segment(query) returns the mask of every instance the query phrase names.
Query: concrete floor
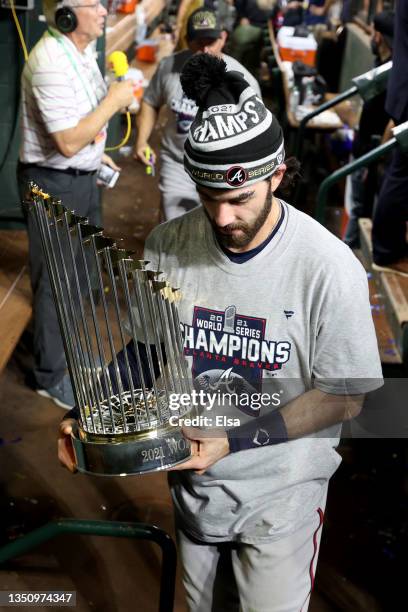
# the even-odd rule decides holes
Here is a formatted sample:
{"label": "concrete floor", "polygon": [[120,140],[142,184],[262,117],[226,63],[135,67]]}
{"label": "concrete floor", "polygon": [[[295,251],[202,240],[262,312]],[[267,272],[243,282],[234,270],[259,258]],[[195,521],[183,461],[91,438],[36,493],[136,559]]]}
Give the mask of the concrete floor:
{"label": "concrete floor", "polygon": [[[30,334],[28,330],[0,379],[1,424],[0,429],[0,509],[1,515],[0,544],[12,540],[53,519],[61,517],[92,519],[143,521],[156,524],[174,536],[172,510],[165,474],[161,473],[137,477],[105,479],[71,474],[59,466],[56,454],[56,433],[63,411],[50,401],[39,396],[24,383],[30,364]],[[8,564],[0,572],[0,590],[77,590],[77,612],[96,611],[104,612],[157,611],[160,568],[160,550],[155,544],[94,537],[63,536]],[[124,245],[141,253],[144,238],[159,219],[159,198],[156,178],[146,177],[141,166],[128,159],[118,161],[123,167],[123,173],[115,189],[104,194],[104,216],[107,235],[124,238]],[[336,610],[319,593],[319,582],[312,599],[310,612],[330,612]],[[175,610],[179,612],[186,610],[182,585],[178,576]]]}

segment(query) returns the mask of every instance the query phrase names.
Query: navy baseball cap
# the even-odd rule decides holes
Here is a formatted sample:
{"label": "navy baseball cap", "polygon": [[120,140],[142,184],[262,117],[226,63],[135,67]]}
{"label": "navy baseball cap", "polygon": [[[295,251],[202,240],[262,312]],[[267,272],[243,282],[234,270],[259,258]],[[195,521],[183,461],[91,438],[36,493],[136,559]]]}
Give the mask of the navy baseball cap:
{"label": "navy baseball cap", "polygon": [[204,8],[200,8],[192,13],[188,19],[187,28],[187,40],[192,41],[200,38],[217,39],[220,37],[222,30],[218,21],[216,13],[214,11]]}

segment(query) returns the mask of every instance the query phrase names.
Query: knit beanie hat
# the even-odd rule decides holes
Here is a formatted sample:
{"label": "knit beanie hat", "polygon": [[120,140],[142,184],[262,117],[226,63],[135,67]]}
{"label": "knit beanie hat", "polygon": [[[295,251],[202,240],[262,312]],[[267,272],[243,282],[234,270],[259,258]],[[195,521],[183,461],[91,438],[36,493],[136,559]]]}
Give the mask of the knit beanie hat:
{"label": "knit beanie hat", "polygon": [[187,97],[195,101],[198,107],[198,112],[191,126],[184,148],[184,167],[194,182],[207,187],[226,189],[240,188],[244,185],[251,185],[272,175],[284,159],[284,144],[282,130],[279,123],[239,72],[227,70],[226,63],[217,57],[206,53],[196,54],[186,62],[180,77],[182,87]]}

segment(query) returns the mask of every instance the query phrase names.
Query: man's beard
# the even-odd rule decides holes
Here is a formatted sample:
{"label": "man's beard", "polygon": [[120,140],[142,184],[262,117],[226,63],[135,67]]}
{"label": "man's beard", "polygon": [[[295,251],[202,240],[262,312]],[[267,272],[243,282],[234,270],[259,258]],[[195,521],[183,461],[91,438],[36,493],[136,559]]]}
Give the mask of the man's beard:
{"label": "man's beard", "polygon": [[[258,216],[251,225],[243,222],[239,222],[227,225],[222,228],[222,232],[218,226],[209,217],[208,213],[205,211],[209,219],[218,242],[222,246],[226,248],[241,248],[247,246],[255,237],[264,224],[268,217],[272,208],[272,203],[273,199],[272,192],[271,183],[269,182],[268,188],[263,207]],[[241,235],[225,234],[224,232],[232,231],[233,230],[241,230]]]}

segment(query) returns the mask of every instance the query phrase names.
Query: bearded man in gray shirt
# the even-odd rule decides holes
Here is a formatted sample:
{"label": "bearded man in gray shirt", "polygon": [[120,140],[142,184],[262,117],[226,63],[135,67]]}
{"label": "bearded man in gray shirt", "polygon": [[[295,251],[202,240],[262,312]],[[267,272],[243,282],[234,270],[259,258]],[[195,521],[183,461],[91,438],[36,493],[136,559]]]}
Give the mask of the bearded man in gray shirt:
{"label": "bearded man in gray shirt", "polygon": [[[187,137],[189,129],[197,111],[196,103],[184,94],[180,82],[180,74],[185,63],[195,53],[207,53],[224,58],[229,70],[239,70],[260,96],[260,88],[255,78],[235,59],[222,53],[226,40],[226,32],[222,31],[215,12],[205,8],[193,12],[188,21],[187,34],[189,49],[174,54],[161,61],[144,95],[140,112],[137,118],[138,133],[134,153],[136,159],[147,165],[149,161],[146,156],[146,148],[152,150],[149,144],[151,133],[157,122],[160,109],[166,104],[169,112],[161,144],[160,159],[161,165],[159,186],[161,194],[162,207],[165,221],[174,218],[199,205],[200,201],[194,183],[184,171],[183,164],[184,143]],[[151,152],[155,161],[155,153]]]}
{"label": "bearded man in gray shirt", "polygon": [[[208,429],[185,427],[184,432],[191,442],[192,457],[172,470],[169,478],[176,518],[178,541],[189,608],[193,611],[306,612],[313,586],[329,480],[341,461],[336,451],[342,422],[358,415],[365,394],[382,385],[382,374],[369,301],[366,273],[350,249],[322,226],[274,195],[286,175],[283,135],[279,123],[239,73],[227,71],[224,61],[203,53],[188,60],[180,79],[186,96],[196,102],[198,109],[185,145],[184,168],[197,186],[203,206],[154,229],[146,242],[145,257],[156,270],[163,270],[172,286],[181,288],[183,296],[178,307],[185,353],[197,389],[215,393],[226,386],[230,395],[237,397],[223,409],[221,425]],[[59,458],[68,468],[74,469],[67,442],[72,423],[62,422]]]}
{"label": "bearded man in gray shirt", "polygon": [[285,175],[283,136],[279,124],[239,73],[229,72],[219,59],[203,55],[192,58],[185,66],[180,80],[186,96],[197,103],[198,109],[185,145],[184,166],[191,179],[196,183],[203,207],[156,228],[147,240],[145,258],[168,275],[171,286],[182,287],[183,299],[179,310],[186,354],[198,389],[215,389],[227,378],[230,390],[245,389],[257,400],[261,391],[280,395],[280,409],[253,403],[223,408],[224,416],[240,416],[241,426],[210,433],[187,428],[195,456],[169,474],[179,532],[179,546],[183,560],[185,585],[191,610],[234,609],[228,580],[224,574],[222,595],[217,588],[224,556],[230,557],[242,611],[306,611],[312,588],[328,482],[341,461],[337,451],[339,423],[358,414],[364,394],[381,385],[381,369],[369,302],[366,273],[349,248],[312,219],[273,196]]}

